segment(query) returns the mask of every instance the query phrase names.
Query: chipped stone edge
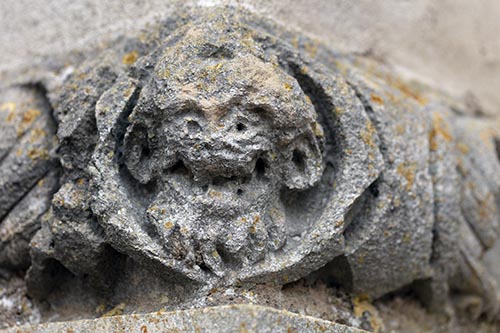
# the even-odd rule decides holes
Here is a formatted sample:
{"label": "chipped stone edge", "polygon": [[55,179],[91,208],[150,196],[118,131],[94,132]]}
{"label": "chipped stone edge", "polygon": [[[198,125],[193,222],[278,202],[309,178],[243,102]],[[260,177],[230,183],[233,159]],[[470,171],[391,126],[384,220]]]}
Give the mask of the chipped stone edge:
{"label": "chipped stone edge", "polygon": [[161,332],[167,331],[180,332],[320,332],[343,333],[368,333],[366,331],[336,323],[314,317],[294,313],[269,307],[249,304],[237,304],[167,312],[159,311],[154,313],[142,314],[134,314],[73,321],[47,323],[38,325],[28,325],[0,330],[0,333],[85,332]]}

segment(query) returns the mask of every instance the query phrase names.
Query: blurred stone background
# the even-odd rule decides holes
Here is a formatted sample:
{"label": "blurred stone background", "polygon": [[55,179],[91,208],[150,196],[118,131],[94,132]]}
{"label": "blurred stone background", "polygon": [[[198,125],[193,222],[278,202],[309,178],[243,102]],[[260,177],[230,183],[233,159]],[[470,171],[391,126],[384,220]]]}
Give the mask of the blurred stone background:
{"label": "blurred stone background", "polygon": [[[500,2],[496,0],[471,1],[465,0],[417,0],[413,1],[395,0],[372,1],[332,0],[242,0],[230,2],[247,6],[274,18],[293,28],[297,28],[326,42],[335,49],[369,54],[399,68],[408,76],[428,83],[476,106],[478,100],[486,113],[500,113]],[[193,0],[189,1],[147,0],[36,0],[1,0],[0,5],[0,71],[28,64],[41,55],[73,49],[107,38],[116,31],[133,30],[172,11],[181,3],[210,5],[229,2],[224,0]]]}

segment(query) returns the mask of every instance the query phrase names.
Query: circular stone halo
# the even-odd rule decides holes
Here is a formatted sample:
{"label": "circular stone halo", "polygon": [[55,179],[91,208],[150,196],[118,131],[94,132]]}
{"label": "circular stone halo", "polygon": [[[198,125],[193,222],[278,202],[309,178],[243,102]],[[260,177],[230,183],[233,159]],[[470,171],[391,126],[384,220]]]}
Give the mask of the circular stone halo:
{"label": "circular stone halo", "polygon": [[[319,63],[312,64],[305,56],[301,55],[289,44],[273,38],[273,43],[266,46],[275,50],[281,69],[293,76],[312,103],[325,132],[326,146],[323,159],[327,166],[323,176],[317,185],[298,198],[313,205],[314,215],[302,216],[295,211],[286,212],[287,220],[297,219],[298,230],[287,236],[287,243],[276,251],[266,253],[265,258],[253,264],[240,267],[226,276],[226,282],[270,282],[282,284],[296,280],[320,268],[337,256],[344,253],[344,232],[348,223],[347,215],[354,203],[380,174],[382,167],[382,156],[376,144],[378,138],[361,102],[346,81]],[[127,119],[134,107],[140,93],[141,81],[126,75],[120,77],[116,82],[100,99],[96,106],[96,117],[99,140],[93,155],[90,169],[93,177],[94,191],[92,208],[105,231],[108,242],[116,249],[168,276],[178,279],[186,279],[204,284],[221,280],[219,278],[196,265],[189,267],[182,261],[169,255],[158,237],[151,237],[144,223],[144,212],[139,210],[129,194],[131,190],[129,185],[123,180],[124,172],[120,164],[121,147],[128,123]],[[300,227],[302,217],[309,222]]]}

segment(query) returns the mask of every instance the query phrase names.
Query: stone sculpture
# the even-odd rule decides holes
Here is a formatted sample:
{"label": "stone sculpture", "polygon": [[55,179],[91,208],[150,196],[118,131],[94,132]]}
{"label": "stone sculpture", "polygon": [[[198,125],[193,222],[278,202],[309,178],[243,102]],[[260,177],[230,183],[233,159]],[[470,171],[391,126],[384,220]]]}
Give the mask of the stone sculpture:
{"label": "stone sculpture", "polygon": [[454,294],[473,295],[480,300],[479,313],[498,314],[497,287],[480,258],[497,241],[500,195],[500,165],[498,153],[500,133],[494,119],[467,114],[445,96],[422,86],[411,86],[392,76],[388,68],[362,57],[341,54],[247,12],[226,8],[182,13],[134,37],[119,37],[108,46],[66,56],[73,65],[64,67],[59,59],[46,60],[40,68],[8,80],[1,94],[0,242],[0,264],[6,268],[28,269],[27,282],[31,296],[43,299],[63,277],[61,269],[87,281],[95,290],[111,290],[118,279],[114,271],[124,257],[134,260],[168,283],[181,283],[195,299],[213,288],[260,283],[283,285],[320,271],[351,292],[377,298],[411,284],[431,306],[446,304],[451,288]]}

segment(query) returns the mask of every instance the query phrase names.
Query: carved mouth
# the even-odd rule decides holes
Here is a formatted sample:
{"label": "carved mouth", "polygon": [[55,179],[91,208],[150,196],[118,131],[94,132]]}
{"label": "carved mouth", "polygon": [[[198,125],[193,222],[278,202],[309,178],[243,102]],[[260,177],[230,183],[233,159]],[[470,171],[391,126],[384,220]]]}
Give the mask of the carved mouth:
{"label": "carved mouth", "polygon": [[255,196],[262,193],[264,188],[267,189],[266,182],[270,182],[268,163],[264,157],[259,157],[253,162],[253,166],[250,173],[233,175],[215,175],[203,180],[196,181],[189,164],[180,159],[171,167],[166,170],[167,177],[177,182],[181,182],[193,190],[194,194],[200,196],[207,196],[214,200],[220,200],[224,198],[235,199],[255,199]]}

